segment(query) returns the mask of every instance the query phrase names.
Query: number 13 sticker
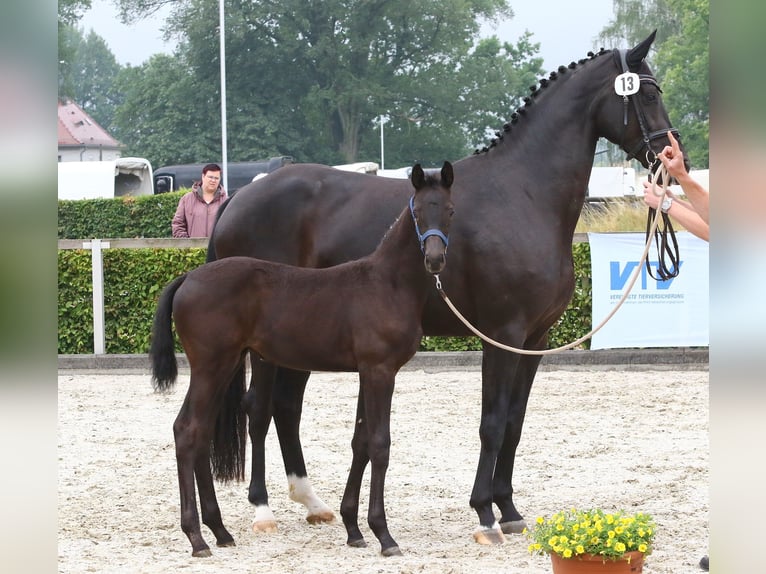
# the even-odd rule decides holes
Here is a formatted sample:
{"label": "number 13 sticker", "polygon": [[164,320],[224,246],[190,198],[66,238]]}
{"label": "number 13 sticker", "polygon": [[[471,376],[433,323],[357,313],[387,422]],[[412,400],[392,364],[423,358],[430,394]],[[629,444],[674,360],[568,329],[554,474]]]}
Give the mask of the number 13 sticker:
{"label": "number 13 sticker", "polygon": [[614,85],[616,94],[620,96],[628,96],[636,93],[639,91],[640,81],[638,74],[629,72],[627,72],[616,76]]}

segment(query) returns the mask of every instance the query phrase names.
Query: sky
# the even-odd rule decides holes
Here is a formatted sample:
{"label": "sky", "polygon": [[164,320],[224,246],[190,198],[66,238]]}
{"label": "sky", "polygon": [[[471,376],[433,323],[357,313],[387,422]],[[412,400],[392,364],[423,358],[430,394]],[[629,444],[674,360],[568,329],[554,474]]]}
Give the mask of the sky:
{"label": "sky", "polygon": [[[544,58],[543,68],[546,72],[586,56],[587,52],[601,46],[594,43],[599,32],[613,17],[613,0],[532,0],[520,1],[510,0],[515,14],[512,19],[501,22],[496,28],[483,27],[484,35],[496,34],[501,40],[515,43],[526,29],[533,33],[532,41],[540,43],[540,56]],[[119,22],[116,10],[110,0],[93,0],[91,9],[83,17],[80,23],[86,34],[91,28],[104,39],[120,64],[138,66],[148,60],[151,55],[162,52],[171,53],[174,45],[163,43],[161,30],[169,9],[162,10],[149,19],[132,26],[124,26]],[[603,46],[608,49],[628,46]]]}

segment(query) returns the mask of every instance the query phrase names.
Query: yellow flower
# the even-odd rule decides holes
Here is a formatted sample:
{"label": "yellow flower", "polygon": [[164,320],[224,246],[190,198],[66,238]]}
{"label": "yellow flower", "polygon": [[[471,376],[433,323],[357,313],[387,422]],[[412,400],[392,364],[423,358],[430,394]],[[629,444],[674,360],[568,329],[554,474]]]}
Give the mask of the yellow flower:
{"label": "yellow flower", "polygon": [[626,548],[625,544],[621,542],[616,542],[614,546],[615,550],[619,552],[625,552]]}
{"label": "yellow flower", "polygon": [[638,549],[640,552],[645,553],[647,550],[647,545],[643,543],[641,543],[640,545],[639,543]]}
{"label": "yellow flower", "polygon": [[568,548],[566,548],[563,552],[563,557],[566,558],[570,558],[572,555],[572,550]]}
{"label": "yellow flower", "polygon": [[585,550],[583,545],[578,545],[576,548],[577,555],[578,554],[582,554],[586,551]]}
{"label": "yellow flower", "polygon": [[538,516],[536,519],[536,523],[539,524],[543,524],[544,522],[544,518],[542,516]]}

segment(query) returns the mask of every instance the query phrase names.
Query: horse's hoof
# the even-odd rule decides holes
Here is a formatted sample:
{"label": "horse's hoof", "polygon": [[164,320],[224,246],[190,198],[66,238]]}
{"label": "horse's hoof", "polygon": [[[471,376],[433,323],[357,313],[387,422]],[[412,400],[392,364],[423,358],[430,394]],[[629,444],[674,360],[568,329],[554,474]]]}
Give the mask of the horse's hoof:
{"label": "horse's hoof", "polygon": [[202,558],[211,557],[212,553],[209,548],[203,548],[205,549],[197,550],[192,552],[192,556],[196,558]]}
{"label": "horse's hoof", "polygon": [[217,542],[216,546],[221,547],[232,547],[236,546],[236,545],[233,539],[232,540],[228,540],[220,542]]}
{"label": "horse's hoof", "polygon": [[307,515],[306,519],[308,523],[313,525],[327,523],[331,523],[335,521],[335,514],[330,510],[328,510]]}
{"label": "horse's hoof", "polygon": [[403,555],[401,551],[398,546],[394,546],[384,549],[381,550],[381,555],[386,557],[397,556],[401,556]]}
{"label": "horse's hoof", "polygon": [[354,548],[364,548],[368,547],[366,541],[362,538],[363,539],[349,540],[347,541],[347,545]]}
{"label": "horse's hoof", "polygon": [[501,529],[504,534],[522,534],[527,527],[525,520],[521,519],[523,520],[512,521],[501,523],[500,524]]}
{"label": "horse's hoof", "polygon": [[274,533],[278,530],[276,522],[272,520],[268,520],[264,521],[254,521],[252,527],[253,532],[257,534],[262,533]]}
{"label": "horse's hoof", "polygon": [[486,528],[482,527],[475,532],[474,533],[474,538],[477,543],[483,545],[497,545],[505,543],[505,537],[502,530],[500,528],[496,523],[492,528]]}

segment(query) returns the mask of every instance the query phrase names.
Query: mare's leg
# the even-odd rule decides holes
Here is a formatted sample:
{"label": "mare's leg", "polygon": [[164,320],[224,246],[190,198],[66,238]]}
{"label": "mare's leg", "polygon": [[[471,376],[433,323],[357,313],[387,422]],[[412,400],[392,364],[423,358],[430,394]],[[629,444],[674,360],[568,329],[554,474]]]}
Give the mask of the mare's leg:
{"label": "mare's leg", "polygon": [[516,450],[520,441],[525,414],[532,384],[542,356],[521,356],[512,388],[505,433],[495,471],[493,487],[493,500],[501,512],[500,525],[503,532],[507,534],[518,534],[523,532],[527,525],[513,503],[513,491],[512,480]]}
{"label": "mare's leg", "polygon": [[[277,367],[273,364],[262,361],[251,354],[251,382],[244,400],[244,407],[248,413],[249,431],[252,446],[251,477],[248,493],[248,499],[255,507],[255,516],[252,527],[255,532],[273,532],[277,530],[277,525],[268,503],[268,494],[265,482],[265,441],[272,417],[272,395]],[[239,376],[245,376],[243,371]]]}
{"label": "mare's leg", "polygon": [[[520,355],[506,352],[485,344],[483,350],[482,373],[482,410],[479,434],[481,443],[479,461],[469,505],[477,512],[479,519],[479,526],[473,535],[479,544],[498,544],[504,542],[504,537],[501,529],[495,518],[493,510],[493,475],[505,434],[507,417],[511,394],[511,387]],[[506,333],[494,333],[489,335],[505,341],[515,341]]]}
{"label": "mare's leg", "polygon": [[200,500],[204,522],[212,529],[219,545],[233,545],[233,539],[223,525],[210,472],[210,454],[209,447],[215,420],[225,389],[216,373],[232,373],[239,357],[227,361],[220,358],[216,366],[227,364],[229,368],[192,368],[189,388],[183,404],[173,426],[175,441],[179,483],[181,514],[181,526],[192,546],[192,555],[196,557],[206,557],[211,555],[209,547],[202,537],[199,516],[197,512],[195,490],[195,474],[200,491]]}
{"label": "mare's leg", "polygon": [[272,395],[273,417],[279,440],[288,482],[289,495],[292,500],[305,506],[308,512],[306,519],[311,524],[331,522],[335,517],[333,511],[315,493],[307,474],[300,438],[300,426],[304,393],[310,373],[279,367],[276,372],[276,380]]}
{"label": "mare's leg", "polygon": [[389,532],[385,512],[384,499],[385,479],[390,459],[390,419],[392,398],[396,371],[387,367],[379,366],[372,369],[368,369],[366,373],[360,372],[361,383],[364,388],[364,405],[366,417],[368,449],[371,468],[368,516],[368,523],[381,545],[381,553],[385,556],[401,555],[398,545]]}
{"label": "mare's leg", "polygon": [[364,389],[360,384],[352,444],[352,461],[340,508],[340,513],[347,532],[347,545],[354,547],[366,547],[366,543],[358,525],[358,515],[360,492],[363,475],[369,459],[368,446],[367,424],[364,403]]}

